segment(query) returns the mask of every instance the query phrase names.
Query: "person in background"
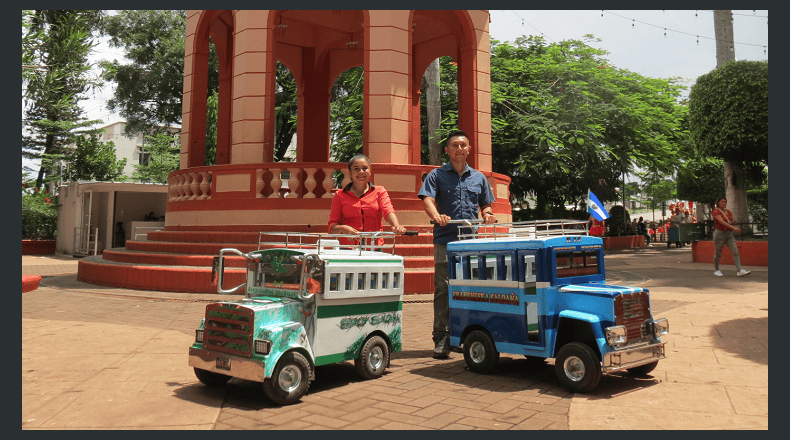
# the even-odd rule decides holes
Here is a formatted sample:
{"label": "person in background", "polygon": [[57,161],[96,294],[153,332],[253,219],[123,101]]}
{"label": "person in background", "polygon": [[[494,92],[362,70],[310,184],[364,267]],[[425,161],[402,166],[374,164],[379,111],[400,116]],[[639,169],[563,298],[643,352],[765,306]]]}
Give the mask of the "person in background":
{"label": "person in background", "polygon": [[[374,186],[370,181],[372,170],[370,160],[362,154],[353,156],[347,165],[350,171],[351,182],[343,190],[336,193],[333,198],[328,227],[329,234],[341,234],[358,235],[360,231],[383,231],[382,219],[386,219],[391,226],[392,231],[397,235],[401,235],[407,231],[399,222],[387,191],[383,186]],[[352,240],[341,238],[341,244],[352,244]],[[377,239],[377,245],[383,244],[384,239]]]}
{"label": "person in background", "polygon": [[434,297],[434,317],[432,338],[435,344],[433,357],[437,359],[448,359],[450,350],[449,333],[449,287],[447,253],[447,243],[457,239],[458,225],[447,225],[450,219],[478,219],[479,211],[485,223],[492,224],[496,222],[492,206],[495,198],[486,177],[480,172],[470,167],[466,162],[472,148],[469,138],[463,131],[456,130],[449,133],[444,151],[449,155],[450,161],[442,166],[431,171],[424,180],[418,195],[423,202],[424,211],[435,224],[433,231],[435,274],[434,279],[435,290]]}
{"label": "person in background", "polygon": [[[684,217],[682,213],[679,208],[675,208],[674,215],[671,219],[670,227],[676,228],[682,223],[684,223]],[[683,247],[685,244],[681,241],[676,241],[675,243],[677,247]]]}
{"label": "person in background", "polygon": [[588,225],[589,235],[602,237],[605,232],[605,220],[599,220],[595,218],[595,217],[591,215],[588,220]]}
{"label": "person in background", "polygon": [[721,277],[725,275],[719,270],[719,262],[724,245],[726,244],[730,251],[737,270],[736,274],[738,277],[749,275],[750,271],[742,269],[736,241],[734,237],[734,232],[741,232],[741,228],[735,227],[732,212],[727,209],[727,199],[721,196],[716,202],[712,215],[715,222],[713,236],[713,241],[715,248],[713,259],[715,271],[713,275]]}

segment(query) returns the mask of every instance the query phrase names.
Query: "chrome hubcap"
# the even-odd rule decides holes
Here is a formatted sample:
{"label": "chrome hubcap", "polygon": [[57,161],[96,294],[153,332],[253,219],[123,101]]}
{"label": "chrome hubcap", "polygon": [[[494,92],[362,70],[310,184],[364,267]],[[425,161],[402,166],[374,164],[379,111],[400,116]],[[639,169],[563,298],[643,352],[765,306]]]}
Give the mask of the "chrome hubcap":
{"label": "chrome hubcap", "polygon": [[471,360],[478,364],[484,361],[486,355],[485,351],[485,347],[479,342],[476,341],[471,344],[469,351]]}
{"label": "chrome hubcap", "polygon": [[571,356],[565,360],[563,365],[566,376],[571,380],[575,382],[582,380],[585,374],[585,369],[583,361],[579,357]]}
{"label": "chrome hubcap", "polygon": [[302,378],[301,372],[298,367],[292,366],[288,366],[283,368],[278,377],[278,383],[280,388],[285,391],[289,393],[293,391],[298,388],[301,382]]}
{"label": "chrome hubcap", "polygon": [[383,362],[383,352],[380,347],[376,346],[371,351],[368,356],[368,363],[371,369],[371,370],[375,371],[379,369]]}

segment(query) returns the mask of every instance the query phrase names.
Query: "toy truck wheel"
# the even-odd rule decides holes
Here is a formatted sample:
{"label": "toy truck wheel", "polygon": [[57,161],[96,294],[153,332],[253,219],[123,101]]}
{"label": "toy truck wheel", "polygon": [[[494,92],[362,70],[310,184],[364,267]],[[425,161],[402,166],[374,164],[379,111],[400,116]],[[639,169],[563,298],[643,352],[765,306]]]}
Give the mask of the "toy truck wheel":
{"label": "toy truck wheel", "polygon": [[637,376],[644,376],[648,374],[654,370],[658,366],[658,361],[656,361],[651,363],[632,368],[628,368],[627,370],[629,374]]}
{"label": "toy truck wheel", "polygon": [[310,378],[310,367],[309,363],[303,355],[297,352],[292,351],[284,354],[280,359],[274,369],[271,378],[264,379],[263,389],[268,398],[274,402],[281,405],[290,405],[298,402],[303,395],[308,391]]}
{"label": "toy truck wheel", "polygon": [[379,336],[373,336],[366,341],[361,350],[359,356],[355,361],[355,368],[359,375],[367,379],[374,379],[382,376],[389,362],[390,353],[386,341]]}
{"label": "toy truck wheel", "polygon": [[466,338],[463,345],[463,350],[464,358],[469,370],[481,374],[489,373],[496,365],[499,358],[499,354],[491,337],[485,332],[477,330],[470,333]]}
{"label": "toy truck wheel", "polygon": [[555,362],[555,371],[558,377],[560,384],[573,391],[583,393],[591,391],[599,384],[602,374],[600,363],[596,354],[590,347],[585,344],[574,342],[565,345],[561,348]]}
{"label": "toy truck wheel", "polygon": [[232,378],[229,376],[197,368],[193,368],[196,376],[200,382],[208,386],[219,386],[223,385],[228,382]]}

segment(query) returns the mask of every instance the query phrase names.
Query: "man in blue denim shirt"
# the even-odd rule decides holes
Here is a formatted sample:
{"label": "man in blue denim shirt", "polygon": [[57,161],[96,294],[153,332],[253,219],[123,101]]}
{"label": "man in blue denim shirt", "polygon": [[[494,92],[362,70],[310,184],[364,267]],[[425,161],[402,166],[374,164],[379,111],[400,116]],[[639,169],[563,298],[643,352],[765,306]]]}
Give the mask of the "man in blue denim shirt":
{"label": "man in blue denim shirt", "polygon": [[458,226],[446,224],[450,219],[478,219],[478,210],[482,211],[483,219],[487,225],[496,222],[491,205],[496,200],[484,175],[470,167],[465,161],[471,150],[468,136],[463,131],[455,130],[448,135],[445,150],[450,158],[450,162],[430,172],[424,181],[418,196],[422,199],[425,212],[436,224],[433,231],[435,272],[434,277],[435,292],[434,301],[434,319],[433,338],[435,345],[433,357],[439,359],[449,358],[449,299],[447,255],[447,243],[457,240]]}

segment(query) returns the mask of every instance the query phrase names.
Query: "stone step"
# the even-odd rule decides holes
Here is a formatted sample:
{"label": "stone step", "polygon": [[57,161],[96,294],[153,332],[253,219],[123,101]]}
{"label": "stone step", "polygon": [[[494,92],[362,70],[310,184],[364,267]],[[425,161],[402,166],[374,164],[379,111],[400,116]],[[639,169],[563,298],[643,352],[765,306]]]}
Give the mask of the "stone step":
{"label": "stone step", "polygon": [[[197,293],[216,293],[216,288],[212,283],[210,266],[181,266],[120,262],[105,259],[101,256],[89,256],[78,261],[78,281],[105,286],[140,290]],[[404,294],[425,294],[433,292],[433,269],[405,269]],[[227,289],[246,283],[246,269],[230,267],[225,270],[223,287]],[[242,288],[239,294],[244,293]]]}
{"label": "stone step", "polygon": [[[220,251],[225,248],[234,248],[242,252],[248,252],[259,249],[257,243],[253,244],[234,242],[217,243],[211,242],[207,243],[154,241],[130,241],[125,242],[125,248],[128,250],[155,253],[189,254],[198,255],[218,255]],[[432,257],[433,253],[433,247],[432,243],[424,244],[402,244],[396,243],[394,253],[398,255],[413,256]]]}
{"label": "stone step", "polygon": [[[106,249],[102,254],[103,260],[124,263],[176,266],[211,267],[213,263],[213,259],[217,254],[208,255],[180,254],[161,252],[152,252],[127,249],[123,248]],[[419,256],[406,256],[404,259],[404,268],[433,268],[433,257]],[[234,255],[225,255],[225,266],[229,267],[246,268],[246,258]]]}
{"label": "stone step", "polygon": [[[158,230],[147,233],[147,241],[164,242],[191,243],[224,243],[257,244],[260,236],[259,231],[186,231]],[[399,236],[395,238],[396,245],[405,244],[432,244],[432,235],[430,231],[421,231],[420,235],[414,236]],[[263,241],[283,241],[285,236],[269,236],[265,235],[260,239]],[[305,242],[315,242],[315,240],[307,238]],[[309,232],[321,233],[325,233],[325,230]],[[417,229],[408,228],[412,231]],[[298,241],[298,238],[293,238]]]}

